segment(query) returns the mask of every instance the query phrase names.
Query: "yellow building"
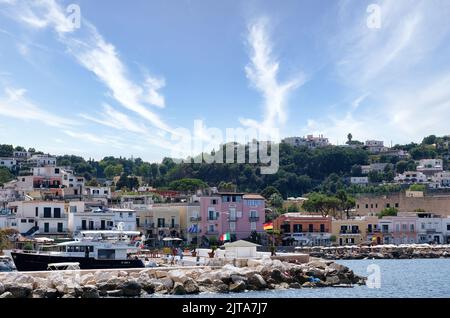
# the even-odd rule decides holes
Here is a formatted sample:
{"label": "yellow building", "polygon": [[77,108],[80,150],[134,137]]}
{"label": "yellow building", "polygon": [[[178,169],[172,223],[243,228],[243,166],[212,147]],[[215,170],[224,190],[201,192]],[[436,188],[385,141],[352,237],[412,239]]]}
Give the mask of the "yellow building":
{"label": "yellow building", "polygon": [[372,238],[378,231],[378,217],[365,216],[367,217],[359,217],[351,219],[339,220],[332,220],[332,234],[336,239],[335,243],[338,245],[352,245],[356,244],[367,243],[372,240]]}
{"label": "yellow building", "polygon": [[137,210],[138,230],[142,231],[152,243],[150,244],[161,245],[162,239],[166,237],[176,237],[183,238],[186,234],[186,213],[187,205],[182,203],[177,205],[171,204],[154,204],[148,207],[148,209]]}

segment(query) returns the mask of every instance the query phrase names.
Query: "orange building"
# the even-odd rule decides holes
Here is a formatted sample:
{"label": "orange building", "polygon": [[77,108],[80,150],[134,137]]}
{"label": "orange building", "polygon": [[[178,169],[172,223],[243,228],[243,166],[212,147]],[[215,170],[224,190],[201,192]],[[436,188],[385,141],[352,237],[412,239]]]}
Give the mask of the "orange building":
{"label": "orange building", "polygon": [[281,215],[273,221],[274,230],[278,230],[282,236],[283,244],[286,245],[329,245],[330,243],[332,224],[332,217],[325,217],[317,215],[305,215],[301,213],[286,213]]}

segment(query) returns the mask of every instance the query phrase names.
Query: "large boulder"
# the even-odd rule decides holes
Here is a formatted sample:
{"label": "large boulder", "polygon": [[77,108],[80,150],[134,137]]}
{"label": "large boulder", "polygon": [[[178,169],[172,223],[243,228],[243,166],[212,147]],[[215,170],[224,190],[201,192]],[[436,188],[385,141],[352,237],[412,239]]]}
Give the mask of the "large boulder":
{"label": "large boulder", "polygon": [[184,287],[187,295],[188,294],[195,294],[199,293],[199,287],[195,281],[192,279],[190,278],[184,282]]}
{"label": "large boulder", "polygon": [[177,295],[185,295],[186,293],[186,292],[185,288],[183,284],[179,282],[176,282],[172,290],[172,294]]}
{"label": "large boulder", "polygon": [[224,284],[221,280],[215,280],[212,282],[213,290],[214,290],[219,293],[227,293],[229,292],[229,288],[228,285]]}
{"label": "large boulder", "polygon": [[236,283],[241,281],[246,282],[247,282],[247,277],[240,275],[234,274],[230,276],[231,282]]}
{"label": "large boulder", "polygon": [[33,285],[28,283],[24,283],[26,284],[11,284],[6,286],[6,290],[13,294],[14,298],[26,298],[30,296],[32,292],[33,288]]}
{"label": "large boulder", "polygon": [[124,296],[129,297],[136,297],[140,295],[141,290],[141,286],[138,282],[134,280],[130,280],[122,284],[119,289],[121,289],[123,293]]}
{"label": "large boulder", "polygon": [[81,297],[84,298],[99,298],[100,296],[97,287],[93,285],[86,285],[82,287],[82,292]]}
{"label": "large boulder", "polygon": [[241,292],[245,291],[246,287],[246,285],[244,281],[239,281],[235,283],[231,283],[229,286],[229,291],[232,292]]}
{"label": "large boulder", "polygon": [[248,282],[247,280],[248,286],[248,288],[254,290],[262,290],[266,288],[267,286],[267,284],[263,277],[259,274],[253,274],[248,277]]}
{"label": "large boulder", "polygon": [[14,295],[10,292],[5,292],[0,295],[0,299],[3,298],[14,298]]}
{"label": "large boulder", "polygon": [[326,262],[320,261],[312,261],[307,264],[311,267],[313,267],[317,268],[322,269],[324,270],[327,266]]}
{"label": "large boulder", "polygon": [[183,271],[179,270],[173,270],[168,272],[168,277],[172,279],[174,282],[178,282],[182,284],[184,284],[189,278]]}
{"label": "large boulder", "polygon": [[0,294],[3,294],[5,292],[5,288],[3,284],[0,282]]}
{"label": "large boulder", "polygon": [[164,277],[166,278],[163,278],[159,280],[165,287],[165,288],[169,290],[173,288],[174,284],[174,281],[170,278],[168,277]]}
{"label": "large boulder", "polygon": [[333,285],[337,285],[341,282],[340,281],[339,277],[335,276],[327,276],[325,281],[327,284],[332,286]]}
{"label": "large boulder", "polygon": [[94,276],[92,273],[87,273],[89,274],[86,274],[82,276],[81,276],[80,280],[80,284],[83,285],[88,285],[88,282],[93,282],[93,280],[95,285]]}

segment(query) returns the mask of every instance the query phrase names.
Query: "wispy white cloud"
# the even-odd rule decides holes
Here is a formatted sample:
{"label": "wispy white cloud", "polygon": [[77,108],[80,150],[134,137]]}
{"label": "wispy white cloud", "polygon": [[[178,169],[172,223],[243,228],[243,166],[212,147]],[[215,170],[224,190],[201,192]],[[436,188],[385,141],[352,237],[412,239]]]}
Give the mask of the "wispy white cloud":
{"label": "wispy white cloud", "polygon": [[0,98],[0,116],[4,116],[24,120],[32,120],[39,121],[49,126],[58,127],[77,126],[76,122],[44,110],[33,102],[27,99],[25,95],[26,91],[25,89],[15,89],[8,86],[5,90],[5,95]]}
{"label": "wispy white cloud", "polygon": [[112,147],[119,148],[125,147],[125,144],[116,138],[111,136],[106,136],[93,134],[88,132],[80,131],[69,130],[65,129],[66,130],[62,130],[62,132],[69,136],[73,138],[82,140],[84,142],[88,141],[88,142],[101,145],[107,145]]}
{"label": "wispy white cloud", "polygon": [[69,53],[73,55],[77,62],[96,76],[109,90],[110,94],[119,104],[144,118],[159,129],[170,132],[171,128],[154,112],[147,108],[151,105],[161,108],[165,106],[165,98],[159,91],[165,84],[164,79],[153,76],[147,74],[142,84],[135,83],[131,78],[114,45],[106,41],[93,25],[83,17],[81,29],[76,29],[74,24],[67,18],[63,7],[53,0],[13,2],[10,10],[15,13],[13,17],[32,28],[38,29],[51,28],[57,33],[57,39],[65,45]]}
{"label": "wispy white cloud", "polygon": [[[349,7],[349,1],[341,1],[339,24],[335,28],[333,38],[329,49],[334,60],[339,83],[345,89],[351,91],[353,101],[337,109],[329,109],[316,118],[310,118],[307,129],[319,133],[327,134],[334,140],[344,140],[349,131],[357,138],[378,138],[388,141],[404,142],[419,141],[427,134],[448,134],[446,118],[450,117],[450,95],[447,89],[450,77],[450,64],[435,62],[436,58],[450,51],[450,26],[447,21],[450,13],[450,7],[438,1],[420,1],[400,0],[398,1],[380,1],[381,15],[381,29],[369,29],[366,24],[367,13],[363,4]],[[360,15],[354,14],[360,9]]]}
{"label": "wispy white cloud", "polygon": [[127,130],[131,132],[138,133],[147,133],[148,131],[147,127],[144,125],[132,120],[132,119],[125,114],[120,112],[116,110],[108,104],[103,104],[103,112],[98,114],[94,116],[86,114],[80,114],[80,117],[102,125],[114,128],[121,130]]}
{"label": "wispy white cloud", "polygon": [[290,79],[284,82],[280,82],[278,78],[279,68],[279,61],[273,56],[272,45],[268,32],[268,26],[269,20],[266,18],[259,18],[249,25],[247,40],[250,47],[250,63],[245,67],[246,75],[253,87],[257,89],[262,95],[264,100],[263,113],[263,121],[260,123],[253,119],[241,119],[241,124],[253,127],[262,128],[267,131],[277,128],[286,122],[287,118],[287,100],[291,92],[302,84],[306,78],[301,74],[297,75]]}

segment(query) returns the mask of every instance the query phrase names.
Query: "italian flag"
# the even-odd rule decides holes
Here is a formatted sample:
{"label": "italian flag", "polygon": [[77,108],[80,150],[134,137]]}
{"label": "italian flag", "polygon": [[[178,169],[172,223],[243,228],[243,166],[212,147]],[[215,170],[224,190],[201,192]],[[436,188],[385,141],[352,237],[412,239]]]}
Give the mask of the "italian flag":
{"label": "italian flag", "polygon": [[263,229],[266,230],[273,230],[273,222],[268,222],[263,224]]}
{"label": "italian flag", "polygon": [[230,233],[228,232],[223,234],[220,236],[220,241],[228,241],[232,240],[230,238]]}

